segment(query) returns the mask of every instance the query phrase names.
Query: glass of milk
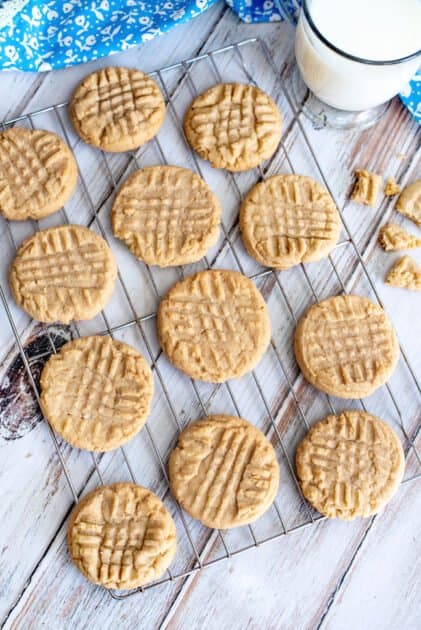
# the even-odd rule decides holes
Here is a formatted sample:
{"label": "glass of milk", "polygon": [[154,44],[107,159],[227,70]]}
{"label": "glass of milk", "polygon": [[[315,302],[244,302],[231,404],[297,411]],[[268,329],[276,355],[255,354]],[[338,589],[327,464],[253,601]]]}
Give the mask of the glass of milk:
{"label": "glass of milk", "polygon": [[412,77],[421,63],[421,0],[302,0],[302,7],[296,31],[295,50],[297,63],[301,76],[311,93],[305,104],[309,116],[323,121],[324,125],[336,127],[368,126],[376,121],[387,107],[387,102],[398,93]]}

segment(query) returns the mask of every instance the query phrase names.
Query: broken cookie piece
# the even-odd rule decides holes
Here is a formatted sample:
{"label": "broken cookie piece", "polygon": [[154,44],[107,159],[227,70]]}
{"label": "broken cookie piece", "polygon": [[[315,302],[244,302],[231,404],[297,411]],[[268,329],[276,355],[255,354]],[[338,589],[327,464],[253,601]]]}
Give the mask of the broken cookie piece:
{"label": "broken cookie piece", "polygon": [[421,291],[421,268],[410,256],[404,256],[395,263],[387,275],[385,280],[386,284],[400,288],[404,288],[417,291]]}
{"label": "broken cookie piece", "polygon": [[410,249],[421,247],[421,239],[410,233],[398,225],[393,223],[387,223],[380,230],[378,239],[380,244],[385,251],[392,251]]}
{"label": "broken cookie piece", "polygon": [[400,213],[409,218],[421,228],[421,179],[420,179],[407,186],[401,194],[396,204],[396,208]]}
{"label": "broken cookie piece", "polygon": [[384,192],[385,196],[391,196],[398,195],[401,191],[401,187],[398,185],[393,177],[389,177],[386,182],[384,189]]}
{"label": "broken cookie piece", "polygon": [[374,206],[376,202],[378,195],[382,185],[382,177],[375,173],[362,169],[356,169],[355,174],[356,180],[351,195],[351,199],[355,202],[370,206]]}

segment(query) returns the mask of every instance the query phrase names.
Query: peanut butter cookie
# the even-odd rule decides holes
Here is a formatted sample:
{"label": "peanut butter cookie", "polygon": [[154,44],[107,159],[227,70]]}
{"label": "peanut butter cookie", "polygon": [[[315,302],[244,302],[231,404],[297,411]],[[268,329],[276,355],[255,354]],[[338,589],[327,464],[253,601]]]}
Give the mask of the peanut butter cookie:
{"label": "peanut butter cookie", "polygon": [[95,317],[103,308],[113,292],[117,271],[114,255],[104,240],[93,231],[79,225],[65,225],[40,231],[23,242],[18,249],[10,270],[9,279],[12,292],[17,304],[32,317],[42,322],[53,322],[58,321],[66,324],[73,320],[89,319]]}
{"label": "peanut butter cookie", "polygon": [[158,315],[158,335],[161,346],[171,362],[179,369],[193,378],[210,382],[223,382],[231,378],[239,377],[254,368],[267,348],[270,340],[270,323],[267,306],[261,294],[248,278],[237,272],[225,270],[210,270],[200,272],[177,283],[171,288],[159,306]]}
{"label": "peanut butter cookie", "polygon": [[170,489],[183,508],[194,518],[198,519],[206,526],[214,528],[227,529],[252,522],[264,513],[274,501],[279,486],[279,467],[274,449],[262,432],[243,419],[225,415],[213,415],[192,424],[181,433],[176,447],[171,454],[169,461]]}
{"label": "peanut butter cookie", "polygon": [[302,262],[316,261],[328,255],[337,243],[341,228],[340,216],[333,200],[327,190],[317,182],[309,177],[291,174],[274,176],[263,182],[257,184],[247,195],[240,209],[240,224],[243,240],[248,253],[261,264],[278,269],[286,269]]}
{"label": "peanut butter cookie", "polygon": [[76,161],[71,150],[60,137],[51,132],[43,130],[33,130],[21,127],[14,127],[0,132],[0,211],[5,218],[12,220],[40,219],[57,211],[70,199],[76,187],[78,172]]}
{"label": "peanut butter cookie", "polygon": [[332,415],[314,425],[297,449],[296,458],[297,471],[303,494],[316,510],[328,517],[349,520],[359,517],[367,517],[380,511],[395,493],[402,480],[405,464],[403,449],[395,432],[384,422],[375,416],[362,411],[345,411],[338,416]]}
{"label": "peanut butter cookie", "polygon": [[151,370],[145,360],[135,349],[124,343],[105,336],[89,336],[66,343],[57,354],[51,356],[43,369],[41,377],[41,400],[44,416],[56,432],[73,446],[92,451],[108,451],[120,446],[132,438],[143,426],[149,413],[153,394],[153,378]]}
{"label": "peanut butter cookie", "polygon": [[86,77],[76,89],[72,97],[69,108],[70,117],[77,133],[86,143],[110,152],[123,152],[138,148],[157,134],[164,120],[166,109],[164,99],[156,82],[149,76],[138,70],[122,67],[108,67],[96,71]]}
{"label": "peanut butter cookie", "polygon": [[395,368],[399,357],[399,348],[397,339],[389,319],[382,308],[367,298],[354,295],[344,295],[329,298],[311,306],[299,322],[295,334],[295,353],[297,361],[306,379],[317,388],[329,394],[343,398],[358,398],[368,396],[388,380]]}
{"label": "peanut butter cookie", "polygon": [[131,483],[115,483],[107,486],[101,486],[83,498],[73,510],[69,521],[67,538],[70,555],[76,566],[87,579],[108,589],[133,589],[159,578],[172,562],[176,551],[176,531],[173,519],[159,498],[148,489]]}
{"label": "peanut butter cookie", "polygon": [[192,263],[201,259],[218,238],[221,210],[218,200],[202,178],[190,170],[173,166],[153,166],[135,172],[121,187],[114,202],[112,213],[112,222],[114,234],[128,245],[133,254],[148,264],[163,267]]}
{"label": "peanut butter cookie", "polygon": [[187,112],[184,122],[185,135],[192,148],[198,152],[200,156],[209,161],[215,168],[224,168],[230,171],[243,171],[256,167],[275,153],[281,139],[282,131],[282,118],[274,101],[263,91],[251,85],[231,83],[214,85],[195,99]]}

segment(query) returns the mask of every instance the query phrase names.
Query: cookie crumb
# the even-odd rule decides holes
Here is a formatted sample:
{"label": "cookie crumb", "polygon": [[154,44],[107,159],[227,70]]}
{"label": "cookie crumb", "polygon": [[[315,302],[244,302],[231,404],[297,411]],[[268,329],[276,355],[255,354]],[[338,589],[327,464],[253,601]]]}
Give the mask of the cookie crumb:
{"label": "cookie crumb", "polygon": [[420,227],[421,227],[421,179],[419,179],[406,186],[399,197],[395,206],[397,211],[410,219]]}
{"label": "cookie crumb", "polygon": [[398,185],[393,177],[389,177],[384,188],[384,194],[387,196],[393,196],[401,193],[401,187]]}
{"label": "cookie crumb", "polygon": [[378,239],[380,244],[385,251],[392,251],[410,249],[421,247],[421,239],[410,233],[398,225],[393,223],[387,223],[380,230]]}
{"label": "cookie crumb", "polygon": [[376,202],[382,183],[382,177],[376,173],[368,171],[364,169],[356,169],[355,174],[356,180],[350,197],[354,202],[370,206],[374,206]]}
{"label": "cookie crumb", "polygon": [[400,288],[404,288],[416,291],[421,291],[421,267],[410,256],[403,256],[392,267],[386,277],[385,281],[388,285]]}

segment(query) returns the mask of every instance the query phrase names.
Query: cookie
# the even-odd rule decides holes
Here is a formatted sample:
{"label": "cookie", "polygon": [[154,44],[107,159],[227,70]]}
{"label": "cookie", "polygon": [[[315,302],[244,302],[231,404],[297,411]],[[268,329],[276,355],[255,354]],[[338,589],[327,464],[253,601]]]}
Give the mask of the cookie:
{"label": "cookie", "polygon": [[204,180],[190,170],[174,166],[154,166],[137,171],[123,184],[116,197],[112,211],[112,222],[114,234],[128,245],[133,254],[148,264],[163,267],[192,263],[201,259],[218,238],[221,215],[221,208],[217,199]]}
{"label": "cookie", "polygon": [[344,295],[329,298],[311,306],[299,322],[295,334],[295,356],[305,378],[318,389],[334,396],[345,398],[358,398],[368,396],[388,380],[395,368],[399,357],[399,345],[390,321],[384,310],[367,298],[354,295]]}
{"label": "cookie", "polygon": [[282,136],[282,118],[274,101],[263,91],[251,85],[228,83],[213,86],[194,100],[184,119],[184,129],[186,137],[191,146],[203,158],[209,161],[215,168],[224,168],[230,171],[243,171],[256,167],[275,153]]}
{"label": "cookie", "polygon": [[69,522],[67,538],[70,555],[77,568],[90,581],[110,589],[132,589],[157,579],[166,571],[175,556],[176,548],[176,531],[173,519],[159,498],[149,490],[141,486],[125,482],[99,487],[81,500],[72,511]]}
{"label": "cookie", "polygon": [[76,131],[84,142],[109,152],[122,152],[136,149],[154,137],[158,132],[165,118],[166,106],[160,90],[156,82],[141,71],[123,67],[107,67],[89,74],[77,87],[72,97],[69,108],[70,117]]}
{"label": "cookie", "polygon": [[286,269],[302,262],[316,261],[328,255],[337,243],[341,228],[340,216],[333,200],[327,190],[317,182],[309,177],[298,175],[276,175],[254,186],[244,200],[240,210],[240,225],[244,244],[249,254],[262,265],[279,269]]}
{"label": "cookie", "polygon": [[279,467],[274,449],[262,432],[245,420],[227,415],[213,415],[192,424],[180,434],[178,442],[169,459],[169,476],[171,492],[186,512],[206,526],[212,528],[225,529],[251,523],[261,516],[272,504],[277,494],[279,482]]}
{"label": "cookie", "polygon": [[386,284],[400,288],[405,288],[410,290],[421,291],[421,267],[410,256],[403,256],[402,258],[398,259],[388,273],[385,280]]}
{"label": "cookie", "polygon": [[78,168],[72,152],[62,139],[54,133],[43,130],[33,130],[21,127],[14,127],[0,132],[0,212],[6,218],[12,220],[41,219],[59,210],[71,197],[77,184]]}
{"label": "cookie", "polygon": [[52,355],[44,367],[41,377],[41,402],[44,416],[53,428],[64,440],[81,449],[104,452],[117,448],[132,438],[143,427],[149,413],[153,394],[153,378],[151,370],[143,357],[133,348],[126,344],[105,336],[91,336],[68,342],[60,350],[58,354]]}
{"label": "cookie", "polygon": [[396,182],[393,177],[389,177],[386,182],[385,186],[384,187],[384,192],[385,196],[393,196],[397,195],[401,192],[401,188]]}
{"label": "cookie", "polygon": [[391,223],[387,223],[379,230],[379,243],[385,251],[403,250],[421,247],[421,239],[410,233],[398,225]]}
{"label": "cookie", "polygon": [[331,415],[313,426],[299,446],[296,455],[296,465],[301,487],[304,495],[314,508],[327,517],[351,520],[357,517],[367,517],[380,511],[395,493],[403,478],[405,462],[402,446],[396,434],[386,423],[375,416],[362,411],[350,410],[337,415]]}
{"label": "cookie", "polygon": [[171,288],[160,304],[157,316],[158,335],[161,346],[171,362],[179,369],[194,379],[216,383],[239,377],[253,369],[265,351],[270,341],[270,322],[267,306],[261,294],[248,278],[237,272],[225,270],[210,270],[200,272],[177,283]]}
{"label": "cookie", "polygon": [[374,206],[377,200],[378,195],[381,189],[383,180],[381,176],[375,173],[362,169],[356,169],[355,174],[356,180],[351,195],[351,199],[357,203],[358,203],[370,206]]}
{"label": "cookie", "polygon": [[396,210],[413,221],[421,228],[421,178],[406,187],[400,195],[396,204]]}
{"label": "cookie", "polygon": [[104,240],[93,231],[79,225],[65,225],[40,231],[24,241],[19,247],[10,269],[9,278],[12,293],[17,304],[33,318],[46,323],[57,321],[66,324],[73,320],[89,319],[95,317],[103,308],[113,292],[117,271],[114,255]]}

